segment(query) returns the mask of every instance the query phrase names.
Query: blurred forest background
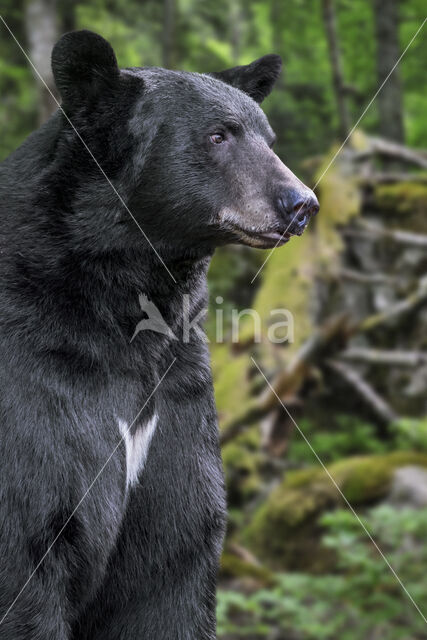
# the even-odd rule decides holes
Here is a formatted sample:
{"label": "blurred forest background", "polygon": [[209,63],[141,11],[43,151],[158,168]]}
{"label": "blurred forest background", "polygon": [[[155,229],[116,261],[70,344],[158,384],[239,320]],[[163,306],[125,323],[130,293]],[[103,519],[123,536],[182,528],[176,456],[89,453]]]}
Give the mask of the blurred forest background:
{"label": "blurred forest background", "polygon": [[[221,570],[218,603],[219,635],[221,639],[274,640],[414,640],[427,638],[427,415],[427,155],[426,28],[421,30],[363,118],[359,118],[426,17],[424,0],[163,0],[92,0],[88,2],[49,0],[2,0],[2,15],[52,90],[50,51],[59,34],[79,27],[97,31],[112,43],[121,66],[161,66],[207,72],[249,62],[268,52],[281,54],[285,70],[274,92],[263,105],[278,136],[276,151],[286,164],[311,186],[315,185],[322,211],[306,233],[275,252],[257,276],[267,254],[238,246],[217,251],[210,270],[211,305],[208,322],[230,511],[229,526]],[[4,25],[0,23],[0,154],[2,159],[55,109],[51,99]],[[272,309],[286,308],[294,315],[293,340],[288,326],[279,345],[267,339]],[[253,307],[262,319],[262,339],[258,342],[252,316],[242,312],[239,342],[232,342],[231,312]],[[418,607],[413,603],[366,533],[370,533]],[[224,321],[224,344],[215,343],[217,320]],[[335,155],[355,124],[359,124],[339,154]],[[252,356],[272,385],[268,387]],[[361,518],[358,522],[346,499]]]}

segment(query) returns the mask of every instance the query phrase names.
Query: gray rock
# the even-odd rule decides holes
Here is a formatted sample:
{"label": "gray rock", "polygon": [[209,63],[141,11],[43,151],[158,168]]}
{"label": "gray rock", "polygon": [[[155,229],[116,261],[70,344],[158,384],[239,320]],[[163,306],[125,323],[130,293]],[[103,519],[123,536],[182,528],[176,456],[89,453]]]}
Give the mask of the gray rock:
{"label": "gray rock", "polygon": [[396,470],[394,474],[390,491],[387,502],[396,506],[404,507],[427,507],[427,470],[416,466],[407,466]]}

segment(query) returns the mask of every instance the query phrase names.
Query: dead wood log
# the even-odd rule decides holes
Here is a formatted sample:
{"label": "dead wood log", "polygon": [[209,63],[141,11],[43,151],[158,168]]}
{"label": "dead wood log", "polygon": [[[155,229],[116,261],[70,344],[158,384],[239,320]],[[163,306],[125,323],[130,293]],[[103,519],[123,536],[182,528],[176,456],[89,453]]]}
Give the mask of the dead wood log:
{"label": "dead wood log", "polygon": [[362,376],[352,367],[342,362],[335,360],[327,360],[325,364],[336,373],[350,386],[354,389],[359,396],[371,409],[380,421],[386,424],[389,424],[397,419],[397,415],[394,411],[386,402]]}

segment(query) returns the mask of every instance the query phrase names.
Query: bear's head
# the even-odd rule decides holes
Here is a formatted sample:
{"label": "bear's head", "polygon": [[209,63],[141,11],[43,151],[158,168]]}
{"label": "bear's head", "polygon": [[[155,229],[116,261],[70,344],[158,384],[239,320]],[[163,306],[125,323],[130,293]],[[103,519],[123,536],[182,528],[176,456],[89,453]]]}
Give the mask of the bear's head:
{"label": "bear's head", "polygon": [[287,242],[292,235],[300,235],[318,208],[316,197],[281,161],[271,148],[276,138],[259,104],[270,92],[280,73],[281,61],[277,55],[267,55],[246,66],[240,66],[215,73],[203,74],[152,68],[119,69],[112,47],[98,35],[85,30],[63,35],[53,50],[52,63],[55,80],[62,98],[64,113],[80,135],[75,141],[86,155],[92,152],[126,205],[117,207],[108,229],[116,228],[121,239],[140,239],[138,224],[152,243],[165,251],[169,248],[210,248],[227,243],[240,243],[266,249]]}

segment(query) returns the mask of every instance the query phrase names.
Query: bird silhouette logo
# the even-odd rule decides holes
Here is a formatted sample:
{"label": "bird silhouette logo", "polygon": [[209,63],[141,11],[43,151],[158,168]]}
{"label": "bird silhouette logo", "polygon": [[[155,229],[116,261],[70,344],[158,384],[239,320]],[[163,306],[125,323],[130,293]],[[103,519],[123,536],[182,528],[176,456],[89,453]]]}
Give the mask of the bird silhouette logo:
{"label": "bird silhouette logo", "polygon": [[177,338],[171,329],[165,321],[156,305],[148,299],[145,294],[139,294],[139,301],[141,309],[148,317],[138,322],[134,333],[130,341],[131,343],[141,331],[146,331],[148,330],[165,335],[177,341]]}

